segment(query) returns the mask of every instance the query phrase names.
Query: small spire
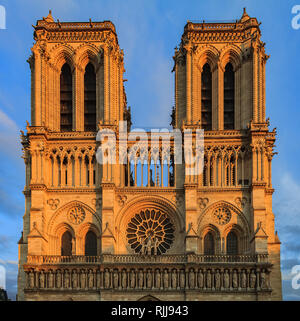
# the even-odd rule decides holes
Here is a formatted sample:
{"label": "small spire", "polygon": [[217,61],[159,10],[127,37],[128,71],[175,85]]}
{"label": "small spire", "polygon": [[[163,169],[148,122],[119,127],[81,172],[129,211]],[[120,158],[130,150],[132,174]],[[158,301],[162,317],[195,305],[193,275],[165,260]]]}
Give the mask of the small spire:
{"label": "small spire", "polygon": [[49,22],[54,22],[54,20],[52,16],[52,10],[49,10],[49,13],[47,17],[45,18],[44,16],[43,19],[44,21]]}
{"label": "small spire", "polygon": [[246,11],[246,10],[245,6],[243,9],[243,14],[240,20],[241,23],[242,21],[242,23],[250,19],[250,18]]}

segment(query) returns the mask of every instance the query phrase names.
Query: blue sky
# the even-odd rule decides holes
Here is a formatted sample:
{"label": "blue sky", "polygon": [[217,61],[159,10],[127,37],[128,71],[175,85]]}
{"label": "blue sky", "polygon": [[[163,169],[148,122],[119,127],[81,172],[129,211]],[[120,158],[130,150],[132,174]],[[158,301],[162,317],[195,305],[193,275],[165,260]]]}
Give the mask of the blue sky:
{"label": "blue sky", "polygon": [[112,20],[116,27],[120,46],[125,52],[126,88],[128,103],[132,108],[133,122],[137,127],[166,126],[170,123],[169,113],[174,103],[174,87],[172,70],[174,49],[179,43],[183,28],[187,20],[229,20],[241,18],[243,7],[247,7],[247,13],[261,21],[262,39],[266,44],[266,52],[271,55],[266,68],[267,117],[271,118],[271,127],[277,127],[278,134],[276,146],[279,153],[273,160],[273,185],[276,190],[273,200],[273,210],[276,216],[276,225],[282,245],[283,294],[286,300],[300,300],[300,290],[291,289],[291,268],[300,262],[300,173],[299,169],[300,149],[300,139],[299,128],[300,112],[298,99],[300,83],[299,79],[300,71],[299,55],[300,43],[300,30],[294,30],[291,25],[292,15],[292,7],[300,2],[285,0],[212,0],[208,1],[134,0],[127,1],[119,0],[88,0],[84,1],[74,0],[0,0],[0,4],[6,8],[6,30],[0,30],[0,215],[0,263],[7,269],[7,287],[10,298],[15,299],[16,289],[18,249],[17,245],[22,229],[22,219],[24,212],[24,197],[22,193],[24,185],[24,164],[21,158],[21,146],[19,140],[19,130],[25,128],[25,120],[30,120],[30,70],[27,61],[33,41],[33,31],[32,24],[48,14],[48,10],[52,9],[53,17],[62,21],[88,21],[90,17],[94,21]]}

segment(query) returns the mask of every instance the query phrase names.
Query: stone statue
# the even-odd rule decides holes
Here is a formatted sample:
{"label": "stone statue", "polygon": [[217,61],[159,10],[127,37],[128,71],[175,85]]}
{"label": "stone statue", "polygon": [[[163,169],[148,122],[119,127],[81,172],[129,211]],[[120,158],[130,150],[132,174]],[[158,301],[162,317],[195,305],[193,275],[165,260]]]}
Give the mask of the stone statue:
{"label": "stone statue", "polygon": [[34,288],[34,282],[35,284],[34,279],[34,272],[32,271],[30,271],[29,276],[29,286],[31,289]]}
{"label": "stone statue", "polygon": [[53,278],[53,274],[51,270],[50,270],[48,278],[48,286],[49,288],[53,288],[53,280],[54,282]]}
{"label": "stone statue", "polygon": [[61,274],[60,270],[57,270],[56,277],[56,286],[57,288],[61,288]]}
{"label": "stone statue", "polygon": [[229,275],[228,270],[225,270],[224,277],[224,288],[229,288],[229,283],[230,283],[229,279]]}
{"label": "stone statue", "polygon": [[215,274],[215,288],[218,289],[219,289],[221,285],[220,278],[220,273],[218,269],[217,270]]}
{"label": "stone statue", "polygon": [[140,254],[145,255],[146,254],[145,239],[144,238],[140,238],[141,249]]}
{"label": "stone statue", "polygon": [[122,287],[124,290],[127,286],[127,274],[125,270],[123,270],[122,273]]}
{"label": "stone statue", "polygon": [[198,286],[199,288],[203,288],[204,282],[204,277],[202,271],[203,270],[199,270],[198,275]]}
{"label": "stone statue", "polygon": [[147,273],[147,278],[146,276],[147,280],[147,288],[151,288],[152,286],[152,277],[151,270],[148,270]]}
{"label": "stone statue", "polygon": [[143,277],[143,272],[144,271],[140,270],[138,276],[138,284],[140,289],[144,288],[143,287],[143,281],[144,275]]}
{"label": "stone statue", "polygon": [[131,270],[130,277],[130,286],[131,288],[135,288],[135,271],[133,270]]}
{"label": "stone statue", "polygon": [[256,284],[256,276],[253,270],[252,269],[250,276],[250,288],[253,288],[251,289],[255,288]]}
{"label": "stone statue", "polygon": [[207,283],[206,281],[207,285],[207,288],[211,288],[212,286],[212,276],[210,272],[210,270],[207,271],[206,279]]}
{"label": "stone statue", "polygon": [[245,271],[246,270],[243,270],[241,276],[241,286],[242,288],[246,288],[247,286],[247,277]]}
{"label": "stone statue", "polygon": [[172,280],[172,288],[174,288],[174,290],[177,286],[177,271],[174,269],[173,269],[171,278]]}
{"label": "stone statue", "polygon": [[192,289],[195,287],[195,276],[194,271],[192,268],[189,273],[189,288]]}
{"label": "stone statue", "polygon": [[81,287],[82,289],[86,288],[86,275],[84,270],[82,270],[80,275]]}
{"label": "stone statue", "polygon": [[265,270],[262,270],[260,276],[260,285],[261,289],[265,289],[267,287],[266,278]]}
{"label": "stone statue", "polygon": [[77,272],[74,270],[73,269],[72,276],[72,286],[75,290],[78,286],[77,277]]}
{"label": "stone statue", "polygon": [[43,289],[45,284],[45,276],[43,271],[41,271],[39,275],[39,284],[41,289]]}
{"label": "stone statue", "polygon": [[156,270],[155,277],[156,284],[156,288],[157,288],[159,289],[161,285],[161,275],[159,270]]}
{"label": "stone statue", "polygon": [[152,245],[152,240],[150,236],[149,236],[147,240],[146,247],[146,251],[147,253],[145,254],[150,255],[151,255]]}
{"label": "stone statue", "polygon": [[159,242],[158,238],[155,237],[154,240],[154,255],[157,255],[157,253]]}
{"label": "stone statue", "polygon": [[89,270],[88,277],[88,282],[89,288],[93,288],[94,286],[94,277],[92,271],[93,270]]}
{"label": "stone statue", "polygon": [[114,288],[118,288],[118,271],[115,270],[113,273],[113,286]]}
{"label": "stone statue", "polygon": [[66,270],[64,276],[64,288],[69,288],[70,286],[70,276],[68,270]]}
{"label": "stone statue", "polygon": [[163,280],[163,284],[165,289],[167,289],[169,286],[169,275],[167,270],[164,271]]}
{"label": "stone statue", "polygon": [[233,286],[233,288],[237,288],[238,286],[238,279],[237,272],[234,270],[232,278]]}
{"label": "stone statue", "polygon": [[110,285],[110,274],[108,270],[109,269],[105,269],[104,276],[104,285],[105,289],[108,289]]}

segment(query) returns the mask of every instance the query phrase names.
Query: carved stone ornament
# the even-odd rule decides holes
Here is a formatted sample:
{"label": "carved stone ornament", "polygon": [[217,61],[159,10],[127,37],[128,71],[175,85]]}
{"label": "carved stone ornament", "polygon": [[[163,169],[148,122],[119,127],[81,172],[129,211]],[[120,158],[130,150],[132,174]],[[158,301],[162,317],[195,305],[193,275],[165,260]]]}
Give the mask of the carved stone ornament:
{"label": "carved stone ornament", "polygon": [[60,201],[59,199],[48,199],[47,203],[50,207],[53,211],[54,210],[57,209],[58,205],[59,205]]}
{"label": "carved stone ornament", "polygon": [[95,209],[99,209],[101,207],[102,203],[102,198],[95,198],[92,200],[92,204],[97,208]]}
{"label": "carved stone ornament", "polygon": [[207,205],[209,201],[209,199],[207,198],[198,198],[198,202],[200,209],[204,209]]}
{"label": "carved stone ornament", "polygon": [[124,205],[127,200],[127,196],[123,195],[118,195],[117,198],[118,202],[121,207],[124,206]]}
{"label": "carved stone ornament", "polygon": [[247,198],[244,197],[240,198],[242,197],[237,197],[235,200],[236,204],[241,208],[244,208],[247,202]]}
{"label": "carved stone ornament", "polygon": [[175,229],[173,224],[170,218],[166,214],[156,210],[148,210],[148,209],[133,216],[130,221],[126,230],[127,234],[128,243],[135,253],[139,253],[143,255],[159,255],[166,252],[171,246],[174,240],[174,233]]}
{"label": "carved stone ornament", "polygon": [[84,209],[80,206],[76,206],[72,208],[69,211],[67,216],[69,221],[74,224],[79,224],[83,222],[85,218],[85,213]]}
{"label": "carved stone ornament", "polygon": [[228,224],[231,219],[231,211],[226,207],[219,207],[214,211],[213,216],[215,220],[218,224],[223,225]]}

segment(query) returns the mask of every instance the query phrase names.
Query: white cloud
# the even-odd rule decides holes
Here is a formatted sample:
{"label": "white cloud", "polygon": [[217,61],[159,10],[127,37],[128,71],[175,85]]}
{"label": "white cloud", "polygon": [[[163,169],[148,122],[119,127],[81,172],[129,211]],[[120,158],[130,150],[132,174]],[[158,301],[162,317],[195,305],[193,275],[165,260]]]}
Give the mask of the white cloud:
{"label": "white cloud", "polygon": [[17,131],[18,128],[16,123],[6,114],[0,109],[0,127],[2,132],[4,130],[2,129],[7,129],[9,131]]}
{"label": "white cloud", "polygon": [[278,222],[280,226],[288,225],[293,226],[300,226],[300,184],[295,181],[293,177],[290,173],[284,173],[281,178],[280,183],[277,189],[277,192],[274,198],[273,206],[273,210],[277,216]]}
{"label": "white cloud", "polygon": [[2,154],[14,157],[19,157],[21,154],[21,147],[19,139],[18,127],[15,121],[8,116],[5,112],[0,109],[0,150],[1,154]]}

